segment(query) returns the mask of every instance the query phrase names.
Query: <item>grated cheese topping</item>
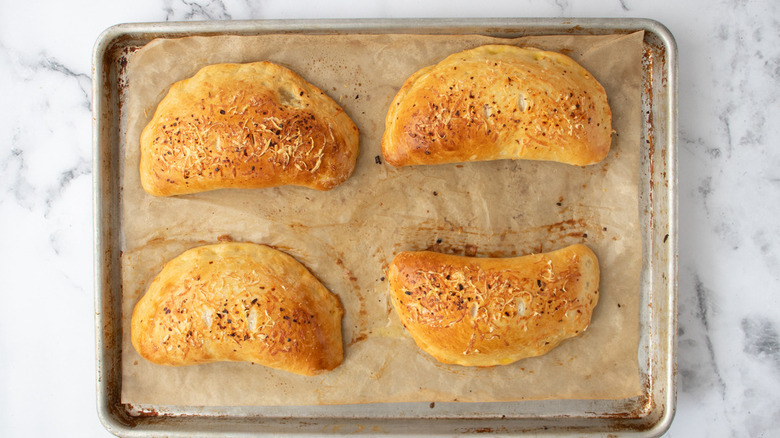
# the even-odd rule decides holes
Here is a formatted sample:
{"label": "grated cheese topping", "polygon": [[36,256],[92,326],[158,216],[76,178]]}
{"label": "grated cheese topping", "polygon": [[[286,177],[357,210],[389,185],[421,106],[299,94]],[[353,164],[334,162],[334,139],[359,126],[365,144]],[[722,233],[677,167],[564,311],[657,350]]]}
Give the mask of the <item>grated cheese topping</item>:
{"label": "grated cheese topping", "polygon": [[158,310],[151,322],[153,338],[162,339],[158,348],[164,348],[172,357],[186,358],[191,350],[197,352],[209,350],[209,345],[230,343],[236,351],[246,348],[270,354],[297,352],[314,336],[311,324],[316,324],[315,316],[306,312],[300,303],[291,303],[279,296],[281,291],[264,280],[265,276],[254,270],[231,271],[215,279],[204,279],[195,274],[186,276],[184,281],[173,286],[174,288],[158,306]]}
{"label": "grated cheese topping", "polygon": [[192,180],[226,180],[250,176],[261,177],[265,174],[294,171],[311,174],[316,173],[321,167],[324,155],[336,142],[330,126],[318,119],[311,111],[292,108],[279,103],[272,95],[247,96],[245,90],[236,90],[229,96],[213,96],[201,100],[199,112],[171,114],[159,120],[154,128],[155,163],[154,170],[170,182],[178,182]]}
{"label": "grated cheese topping", "polygon": [[479,340],[501,340],[504,333],[511,328],[521,327],[524,332],[546,319],[563,320],[583,317],[589,305],[566,288],[568,284],[579,277],[574,254],[572,261],[564,264],[566,268],[556,267],[550,259],[543,256],[534,265],[535,275],[522,276],[510,270],[486,270],[474,263],[461,267],[446,266],[435,270],[419,270],[406,278],[405,289],[399,300],[408,313],[411,322],[433,328],[454,329],[467,326],[473,333],[464,347],[463,354],[474,354],[474,343]]}
{"label": "grated cheese topping", "polygon": [[[508,127],[522,133],[517,143],[531,142],[553,148],[565,137],[580,137],[585,135],[585,126],[592,122],[588,117],[588,112],[595,110],[595,103],[592,98],[573,86],[553,88],[544,83],[532,87],[532,72],[506,65],[500,61],[492,68],[495,75],[472,75],[464,82],[460,76],[454,78],[445,71],[436,74],[436,81],[444,83],[443,94],[432,96],[427,105],[418,109],[415,116],[411,118],[408,128],[409,135],[421,144],[428,145],[439,142],[446,143],[450,141],[451,133],[464,132],[457,137],[474,138],[496,137]],[[500,88],[495,85],[496,77],[503,78]],[[479,70],[479,66],[475,67],[467,70]]]}

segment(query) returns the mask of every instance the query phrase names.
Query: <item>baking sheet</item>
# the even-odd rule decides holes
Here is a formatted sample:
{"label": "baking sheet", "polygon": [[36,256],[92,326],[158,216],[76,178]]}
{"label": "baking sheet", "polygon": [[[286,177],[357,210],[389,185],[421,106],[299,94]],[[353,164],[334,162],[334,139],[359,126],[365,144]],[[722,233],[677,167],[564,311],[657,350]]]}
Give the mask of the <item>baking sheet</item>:
{"label": "baking sheet", "polygon": [[[641,392],[637,360],[641,240],[637,211],[642,63],[642,32],[629,35],[540,37],[503,41],[565,52],[583,64],[606,87],[614,115],[615,140],[609,157],[601,165],[579,168],[553,163],[510,161],[395,169],[377,161],[386,107],[408,74],[455,51],[493,41],[479,36],[350,35],[267,35],[255,37],[201,37],[153,42],[130,58],[128,69],[127,131],[122,180],[123,232],[123,402],[169,405],[297,405],[407,401],[484,401],[577,398],[629,398]],[[339,101],[361,130],[361,152],[355,174],[342,186],[328,193],[293,187],[248,191],[222,191],[162,199],[150,197],[141,190],[137,174],[137,137],[170,84],[214,62],[244,62],[267,59],[290,67]],[[307,265],[344,303],[345,363],[334,372],[312,378],[297,376],[251,364],[214,364],[182,368],[157,367],[140,358],[129,343],[129,313],[163,263],[189,247],[216,241],[220,236],[275,245]],[[440,364],[419,350],[403,330],[387,302],[383,268],[396,251],[428,248],[487,256],[513,255],[552,249],[576,242],[586,243],[598,253],[602,267],[601,299],[589,330],[542,357],[523,360],[511,366],[475,369]]]}

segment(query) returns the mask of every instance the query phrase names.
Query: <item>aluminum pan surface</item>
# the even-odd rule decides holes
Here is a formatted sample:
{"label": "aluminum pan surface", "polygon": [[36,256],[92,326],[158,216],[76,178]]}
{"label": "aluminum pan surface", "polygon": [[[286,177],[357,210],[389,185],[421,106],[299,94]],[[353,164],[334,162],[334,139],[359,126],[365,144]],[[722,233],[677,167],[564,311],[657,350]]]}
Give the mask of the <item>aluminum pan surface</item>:
{"label": "aluminum pan surface", "polygon": [[[301,20],[128,24],[115,26],[105,31],[94,46],[93,114],[96,316],[99,415],[108,430],[121,436],[242,434],[363,433],[399,435],[424,432],[439,435],[486,433],[602,434],[619,432],[639,436],[659,436],[669,427],[674,413],[677,264],[676,213],[676,79],[677,57],[673,36],[660,23],[639,19],[497,19],[435,20]],[[642,276],[642,304],[651,310],[643,316],[639,355],[645,395],[628,400],[557,400],[502,403],[437,403],[433,409],[428,403],[411,403],[335,406],[211,408],[122,405],[119,400],[120,374],[119,278],[118,162],[122,113],[123,59],[134,50],[157,37],[228,34],[243,35],[275,32],[306,33],[378,33],[477,34],[511,37],[546,34],[597,34],[626,33],[645,29],[646,59],[646,85],[643,97],[644,131],[640,189],[640,215],[643,221],[645,267]]]}

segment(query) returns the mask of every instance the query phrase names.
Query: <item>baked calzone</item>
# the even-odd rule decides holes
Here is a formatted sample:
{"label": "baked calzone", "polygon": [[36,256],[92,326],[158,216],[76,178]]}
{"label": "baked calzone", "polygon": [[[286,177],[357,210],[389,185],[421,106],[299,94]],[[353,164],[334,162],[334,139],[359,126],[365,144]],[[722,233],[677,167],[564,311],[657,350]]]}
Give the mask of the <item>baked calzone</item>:
{"label": "baked calzone", "polygon": [[298,185],[326,191],[344,182],[353,172],[359,148],[357,127],[340,106],[320,90],[289,69],[269,62],[255,62],[244,64],[217,64],[204,67],[193,77],[174,83],[157,108],[151,120],[142,132],[140,140],[141,155],[140,170],[142,187],[150,194],[160,196],[184,194],[222,188],[259,188],[284,185]]}
{"label": "baked calzone", "polygon": [[303,265],[287,254],[263,245],[231,242],[197,247],[187,251],[168,262],[150,285],[146,293],[135,307],[131,321],[131,339],[134,347],[142,357],[156,364],[173,366],[198,364],[219,361],[248,361],[302,375],[314,375],[336,368],[343,360],[341,324],[343,309],[338,298],[324,287]]}
{"label": "baked calzone", "polygon": [[394,166],[511,159],[549,160],[576,165],[589,165],[603,160],[609,152],[612,134],[611,112],[604,88],[588,71],[570,58],[560,53],[506,45],[486,45],[451,55],[437,64],[423,68],[408,78],[392,102],[386,117],[386,127],[382,142],[382,151],[386,161]]}
{"label": "baked calzone", "polygon": [[584,245],[577,244],[556,251],[513,258],[481,258],[450,255],[427,251],[398,253],[389,267],[388,276],[393,304],[403,324],[419,347],[442,363],[470,366],[491,366],[508,364],[527,357],[544,355],[565,339],[579,335],[589,326],[592,312],[598,301],[599,267],[595,254]]}

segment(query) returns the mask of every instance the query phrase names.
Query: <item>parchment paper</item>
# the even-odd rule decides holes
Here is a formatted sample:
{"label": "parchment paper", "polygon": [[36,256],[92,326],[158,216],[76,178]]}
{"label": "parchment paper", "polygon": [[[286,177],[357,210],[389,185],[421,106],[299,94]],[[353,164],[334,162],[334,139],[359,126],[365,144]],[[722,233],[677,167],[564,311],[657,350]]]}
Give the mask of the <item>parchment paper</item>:
{"label": "parchment paper", "polygon": [[[296,405],[430,401],[503,401],[533,399],[620,399],[642,393],[637,360],[641,239],[638,218],[638,181],[643,34],[628,35],[530,37],[512,40],[473,36],[365,35],[316,36],[286,35],[198,37],[153,41],[129,58],[128,70],[126,143],[122,177],[123,231],[123,403],[167,405]],[[168,198],[155,198],[142,191],[138,174],[140,133],[172,83],[191,76],[203,66],[221,62],[249,62],[267,59],[293,69],[340,103],[360,129],[360,153],[355,173],[346,183],[327,193],[296,187],[249,190],[225,190]],[[611,151],[604,163],[584,168],[549,162],[508,161],[394,168],[381,161],[380,143],[389,101],[410,74],[457,51],[495,42],[561,51],[581,63],[605,86],[613,113],[615,133]],[[344,304],[343,335],[345,351],[344,363],[334,371],[315,377],[304,377],[248,363],[221,363],[184,367],[159,367],[141,358],[131,345],[129,320],[133,308],[164,263],[186,249],[226,238],[268,244],[289,253],[309,268]],[[426,249],[481,256],[510,256],[556,249],[579,241],[588,245],[598,254],[602,272],[601,297],[588,330],[545,355],[494,368],[472,368],[441,364],[417,348],[400,323],[389,301],[384,269],[397,251]]]}

